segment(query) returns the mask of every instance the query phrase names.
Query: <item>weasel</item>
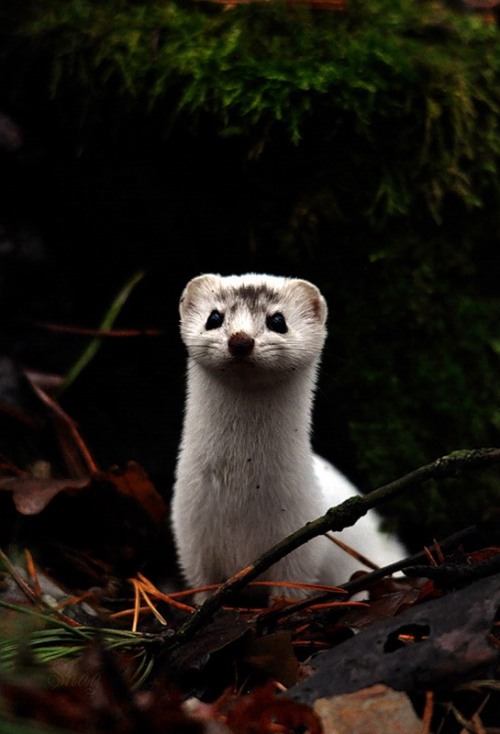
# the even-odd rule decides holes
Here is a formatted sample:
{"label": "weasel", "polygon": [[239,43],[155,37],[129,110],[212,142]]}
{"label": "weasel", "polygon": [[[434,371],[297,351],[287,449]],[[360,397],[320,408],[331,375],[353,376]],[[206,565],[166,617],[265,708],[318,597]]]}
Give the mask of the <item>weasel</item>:
{"label": "weasel", "polygon": [[[180,332],[188,353],[186,409],[178,458],[172,506],[173,531],[180,565],[191,588],[221,583],[292,532],[325,513],[328,508],[359,492],[334,466],[313,453],[310,439],[312,410],[318,367],[326,335],[327,303],[316,286],[305,280],[257,274],[223,277],[206,273],[189,281],[180,300]],[[363,568],[360,563],[323,536],[304,544],[270,568],[260,579],[336,585],[348,580],[352,573]],[[404,557],[404,550],[397,540],[378,531],[379,518],[372,512],[341,533],[341,539],[381,566]],[[272,594],[300,596],[301,592],[272,586]]]}

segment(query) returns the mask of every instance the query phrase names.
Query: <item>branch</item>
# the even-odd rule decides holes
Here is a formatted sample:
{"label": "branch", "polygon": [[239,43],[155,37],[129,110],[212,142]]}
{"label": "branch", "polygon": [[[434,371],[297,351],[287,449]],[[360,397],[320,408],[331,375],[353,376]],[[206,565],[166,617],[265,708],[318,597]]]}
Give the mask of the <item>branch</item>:
{"label": "branch", "polygon": [[[277,620],[293,614],[311,606],[336,599],[341,600],[345,597],[346,591],[350,597],[355,593],[368,589],[376,582],[385,577],[401,571],[407,576],[414,576],[413,570],[420,564],[419,576],[430,576],[430,572],[442,567],[423,565],[428,558],[426,551],[420,551],[398,561],[350,580],[330,590],[317,593],[283,607],[263,612],[258,621],[259,625],[263,621],[268,628],[270,624],[275,624]],[[453,550],[465,542],[477,536],[479,532],[483,533],[484,529],[474,525],[453,534],[434,543],[430,548],[437,547],[442,552]],[[474,568],[481,566],[481,573],[480,578],[487,575],[482,564],[474,564]]]}
{"label": "branch", "polygon": [[172,639],[172,643],[181,643],[190,638],[207,622],[229,597],[238,593],[253,580],[286,555],[310,540],[329,531],[337,532],[355,524],[357,520],[373,508],[427,481],[443,478],[456,477],[469,470],[482,468],[500,462],[500,448],[485,448],[474,450],[459,450],[438,459],[413,471],[406,475],[363,496],[352,497],[335,507],[329,509],[326,514],[302,527],[268,550],[255,561],[223,583],[179,629]]}

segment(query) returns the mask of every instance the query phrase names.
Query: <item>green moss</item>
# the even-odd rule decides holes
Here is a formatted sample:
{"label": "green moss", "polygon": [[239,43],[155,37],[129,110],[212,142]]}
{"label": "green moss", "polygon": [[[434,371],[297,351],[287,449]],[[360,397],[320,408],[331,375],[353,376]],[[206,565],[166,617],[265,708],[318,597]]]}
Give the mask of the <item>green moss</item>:
{"label": "green moss", "polygon": [[[409,212],[416,198],[439,220],[444,196],[452,193],[472,208],[482,203],[480,183],[495,184],[500,138],[498,127],[500,54],[496,31],[475,19],[455,16],[431,4],[407,1],[350,2],[345,13],[312,13],[290,10],[279,2],[237,7],[228,12],[207,5],[167,2],[103,2],[54,0],[43,3],[29,3],[15,31],[25,42],[51,51],[50,90],[55,95],[68,86],[78,84],[81,104],[97,103],[101,95],[136,99],[151,112],[168,97],[173,111],[212,114],[221,134],[261,135],[273,128],[296,143],[305,135],[311,118],[321,120],[321,134],[328,138],[347,122],[357,134],[363,137],[382,168],[367,198],[365,213],[374,221]],[[380,127],[387,127],[384,141],[380,141]]]}

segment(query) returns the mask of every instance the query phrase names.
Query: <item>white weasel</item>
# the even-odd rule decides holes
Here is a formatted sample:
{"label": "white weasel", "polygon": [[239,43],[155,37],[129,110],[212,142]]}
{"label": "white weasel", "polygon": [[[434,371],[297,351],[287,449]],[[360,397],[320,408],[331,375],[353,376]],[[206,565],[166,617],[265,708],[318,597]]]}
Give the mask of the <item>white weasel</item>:
{"label": "white weasel", "polygon": [[[187,582],[193,587],[222,582],[283,538],[347,498],[358,494],[358,490],[335,468],[312,452],[310,440],[311,414],[318,366],[326,334],[327,304],[317,287],[304,280],[253,274],[225,277],[206,273],[188,282],[180,301],[181,335],[188,352],[187,399],[172,508],[173,530],[180,563]],[[323,536],[300,547],[271,567],[260,579],[331,584],[343,583],[362,565]],[[379,517],[371,512],[352,527],[343,531],[340,539],[382,566],[404,557],[404,550],[397,540],[378,531]],[[286,595],[287,590],[276,586],[271,593]]]}

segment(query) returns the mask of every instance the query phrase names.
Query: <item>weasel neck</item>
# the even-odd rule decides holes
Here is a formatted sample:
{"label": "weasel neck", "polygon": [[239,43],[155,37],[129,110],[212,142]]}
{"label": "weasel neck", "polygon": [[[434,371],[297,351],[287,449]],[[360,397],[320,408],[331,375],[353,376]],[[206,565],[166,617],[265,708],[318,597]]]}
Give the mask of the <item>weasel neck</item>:
{"label": "weasel neck", "polygon": [[252,386],[246,390],[243,383],[238,387],[227,383],[220,377],[211,373],[191,359],[188,363],[188,390],[183,434],[185,442],[189,436],[192,450],[197,448],[202,452],[209,451],[211,456],[215,457],[227,452],[230,446],[234,461],[247,458],[246,453],[272,452],[292,456],[298,449],[303,456],[304,449],[310,450],[310,426],[317,367],[314,363],[310,368],[286,375],[274,384],[263,387]]}

